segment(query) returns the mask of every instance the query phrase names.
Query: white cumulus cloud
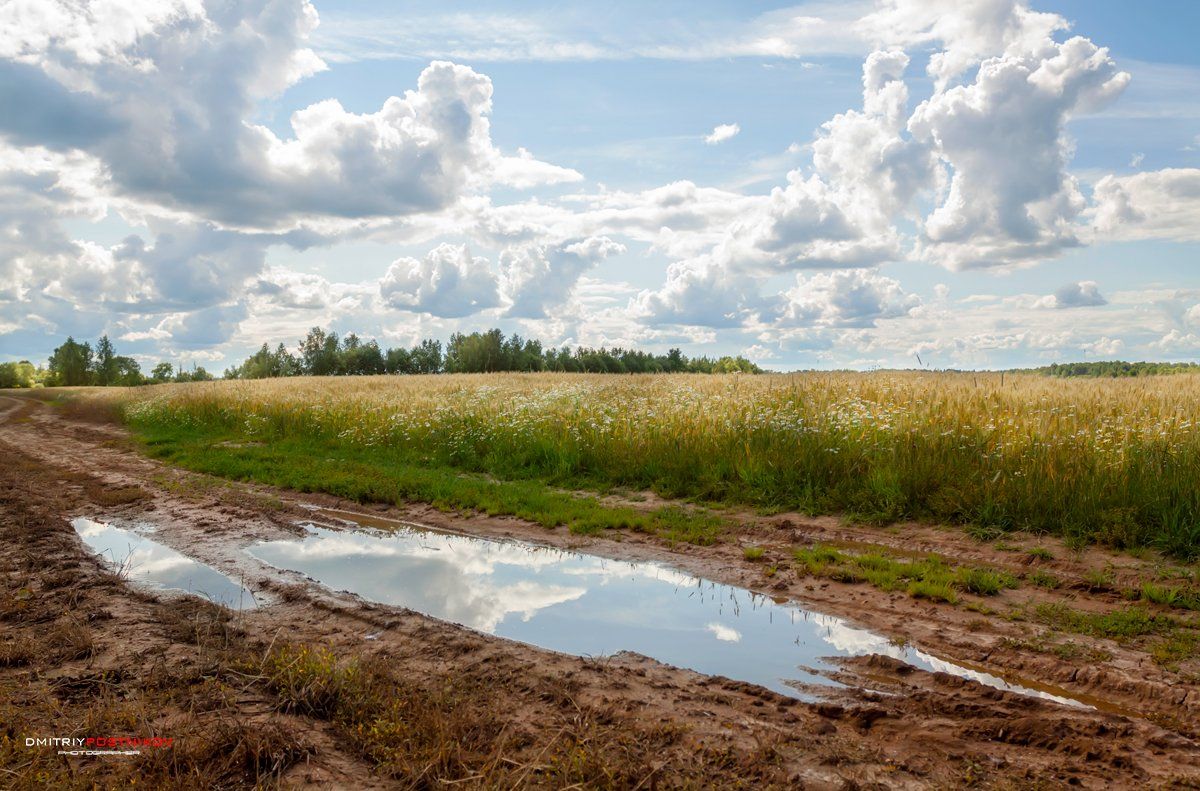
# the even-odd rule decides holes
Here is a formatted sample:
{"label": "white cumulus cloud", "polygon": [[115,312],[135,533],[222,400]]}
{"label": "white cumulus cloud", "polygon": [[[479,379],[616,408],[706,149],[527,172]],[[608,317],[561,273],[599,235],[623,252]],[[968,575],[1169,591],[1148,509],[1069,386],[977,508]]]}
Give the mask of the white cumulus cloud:
{"label": "white cumulus cloud", "polygon": [[388,306],[445,318],[463,317],[500,305],[497,280],[485,258],[472,256],[467,245],[441,244],[420,259],[406,257],[395,260],[379,282],[379,293],[384,303]]}
{"label": "white cumulus cloud", "polygon": [[1090,214],[1098,235],[1106,239],[1139,239],[1154,238],[1193,241],[1200,240],[1200,168],[1174,168],[1123,176],[1105,175],[1094,187],[1095,205]]}
{"label": "white cumulus cloud", "polygon": [[117,13],[115,3],[96,2],[21,5],[21,37],[0,44],[10,57],[0,64],[0,84],[37,86],[20,94],[25,112],[0,116],[0,133],[17,140],[35,138],[45,146],[85,150],[103,162],[115,192],[150,205],[239,228],[285,230],[307,221],[393,216],[441,209],[465,194],[497,181],[518,186],[579,180],[578,172],[540,162],[523,150],[511,157],[503,155],[490,140],[491,80],[468,67],[442,61],[432,62],[419,76],[415,89],[387,99],[376,112],[350,113],[336,98],[317,102],[292,113],[288,137],[253,122],[261,102],[325,67],[307,43],[319,20],[308,0],[253,0],[226,8],[215,4],[136,4],[137,12]]}
{"label": "white cumulus cloud", "polygon": [[922,244],[917,254],[953,269],[1025,263],[1050,257],[1078,242],[1074,220],[1086,205],[1073,177],[1066,170],[1070,149],[1064,125],[1073,113],[1103,106],[1123,90],[1130,76],[1117,70],[1107,51],[1078,36],[1060,45],[1048,40],[1035,54],[1001,56],[983,62],[974,81],[936,94],[916,108],[907,126],[914,138],[931,146],[949,171],[949,187],[939,205],[924,218]]}
{"label": "white cumulus cloud", "polygon": [[556,307],[567,301],[580,277],[596,263],[610,256],[625,252],[625,246],[603,236],[568,241],[552,245],[531,245],[509,249],[501,254],[500,263],[503,274],[503,291],[511,303],[504,315],[523,318],[546,318],[548,308]]}
{"label": "white cumulus cloud", "polygon": [[722,143],[731,139],[739,134],[741,130],[739,124],[735,123],[718,125],[704,138],[704,142],[709,145],[716,145]]}
{"label": "white cumulus cloud", "polygon": [[1073,283],[1069,283],[1059,288],[1054,294],[1043,297],[1035,301],[1034,306],[1041,308],[1054,308],[1058,309],[1080,307],[1091,307],[1107,305],[1107,301],[1099,290],[1098,284],[1094,281],[1079,281]]}
{"label": "white cumulus cloud", "polygon": [[808,277],[798,275],[794,286],[782,295],[783,299],[776,308],[774,325],[781,327],[811,327],[815,326],[866,327],[874,326],[878,320],[906,316],[921,304],[920,298],[905,291],[897,280],[866,270],[861,269],[818,273]]}

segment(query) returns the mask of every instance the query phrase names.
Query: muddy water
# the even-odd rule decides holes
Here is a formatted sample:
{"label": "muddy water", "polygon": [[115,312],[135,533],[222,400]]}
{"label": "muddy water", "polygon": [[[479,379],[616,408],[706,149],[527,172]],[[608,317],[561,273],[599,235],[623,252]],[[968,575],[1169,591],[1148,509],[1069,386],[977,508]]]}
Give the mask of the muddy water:
{"label": "muddy water", "polygon": [[743,589],[698,578],[658,563],[619,561],[517,541],[476,538],[396,523],[394,530],[368,529],[343,519],[353,529],[336,529],[306,522],[304,538],[256,543],[246,550],[255,558],[277,568],[298,572],[332,589],[351,592],[367,600],[399,606],[496,635],[571,654],[598,657],[629,650],[678,667],[755,683],[790,696],[804,697],[803,684],[833,685],[827,674],[838,669],[835,658],[882,654],[926,670],[946,672],[996,687],[1078,706],[1077,702],[1043,691],[1016,686],[989,674],[949,662],[829,616]]}
{"label": "muddy water", "polygon": [[252,609],[257,606],[253,594],[228,577],[212,568],[148,538],[141,533],[85,518],[72,519],[72,526],[92,551],[102,556],[108,564],[130,581],[157,589],[178,591],[203,597],[213,602],[236,609]]}

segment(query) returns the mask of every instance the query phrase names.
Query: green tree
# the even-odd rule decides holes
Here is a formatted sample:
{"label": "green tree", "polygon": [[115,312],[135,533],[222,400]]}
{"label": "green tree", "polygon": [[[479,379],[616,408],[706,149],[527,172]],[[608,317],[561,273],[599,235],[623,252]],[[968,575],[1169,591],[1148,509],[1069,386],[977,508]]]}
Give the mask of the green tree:
{"label": "green tree", "polygon": [[174,378],[174,382],[191,382],[212,381],[215,377],[202,367],[193,366],[193,370],[189,371],[180,366]]}
{"label": "green tree", "polygon": [[443,361],[442,347],[439,341],[425,339],[417,346],[412,349],[410,353],[414,373],[428,374],[437,373],[442,369]]}
{"label": "green tree", "polygon": [[389,374],[407,374],[416,373],[415,368],[413,363],[412,354],[408,349],[400,348],[389,348],[386,353],[385,360],[385,372]]}
{"label": "green tree", "polygon": [[111,384],[123,386],[138,386],[144,384],[146,380],[141,373],[140,366],[133,358],[125,356],[115,356],[112,363],[115,373]]}
{"label": "green tree", "polygon": [[169,382],[173,377],[174,373],[174,369],[171,363],[163,361],[157,364],[151,371],[151,381],[156,383]]}
{"label": "green tree", "polygon": [[37,370],[29,361],[23,360],[19,362],[9,362],[0,364],[0,388],[33,388],[37,383]]}
{"label": "green tree", "polygon": [[287,349],[281,342],[273,352],[267,343],[263,343],[260,349],[253,355],[248,358],[239,366],[227,370],[225,374],[226,378],[254,379],[293,376],[301,374],[301,364]]}
{"label": "green tree", "polygon": [[92,379],[92,349],[88,343],[78,344],[70,335],[65,343],[54,350],[49,360],[50,384],[62,386],[76,386],[90,384]]}
{"label": "green tree", "polygon": [[119,367],[114,346],[106,334],[96,344],[93,362],[94,383],[101,386],[107,386],[115,383],[119,375]]}
{"label": "green tree", "polygon": [[371,340],[364,343],[355,333],[350,333],[343,339],[339,359],[338,370],[346,375],[370,375],[384,373],[387,368],[383,354],[375,340]]}
{"label": "green tree", "polygon": [[327,333],[319,327],[313,327],[301,342],[299,347],[301,368],[305,374],[315,376],[335,375],[341,372],[338,365],[339,361],[339,342],[336,333]]}

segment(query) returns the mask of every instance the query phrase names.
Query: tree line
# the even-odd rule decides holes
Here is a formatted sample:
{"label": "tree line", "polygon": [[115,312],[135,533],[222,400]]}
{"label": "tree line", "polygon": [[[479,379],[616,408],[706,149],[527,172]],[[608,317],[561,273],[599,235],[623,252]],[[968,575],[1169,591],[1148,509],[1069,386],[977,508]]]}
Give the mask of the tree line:
{"label": "tree line", "polygon": [[[446,345],[428,338],[410,348],[381,348],[376,340],[363,340],[353,332],[343,336],[314,326],[292,353],[282,342],[273,349],[266,343],[242,363],[223,372],[226,379],[253,379],[307,375],[316,376],[501,372],[657,373],[763,373],[757,365],[743,357],[688,357],[675,347],[662,355],[626,348],[546,347],[538,340],[505,335],[498,329],[467,334],[454,333]],[[210,381],[215,377],[202,367],[187,368],[160,361],[145,375],[134,358],[118,354],[111,340],[103,335],[94,346],[69,338],[54,350],[45,369],[26,361],[0,363],[0,388],[27,388],[41,386],[132,386],[170,382]],[[1061,377],[1134,377],[1200,371],[1200,363],[1100,361],[1053,364],[1036,368],[1012,370]]]}
{"label": "tree line", "polygon": [[[438,340],[427,339],[409,348],[381,348],[376,340],[364,340],[352,332],[343,337],[314,326],[293,352],[280,342],[273,350],[267,343],[242,363],[223,372],[226,379],[253,379],[307,375],[314,376],[504,372],[663,373],[762,373],[760,367],[743,357],[688,357],[675,347],[663,355],[627,348],[545,347],[541,342],[516,335],[506,336],[498,329],[468,334],[454,333],[445,346]],[[0,388],[25,388],[41,386],[133,386],[171,382],[209,381],[215,377],[202,367],[185,368],[161,361],[145,375],[136,359],[118,354],[112,341],[105,335],[93,345],[70,337],[54,350],[45,369],[26,361],[0,363]]]}
{"label": "tree line", "polygon": [[336,334],[314,326],[299,344],[294,354],[281,342],[273,350],[267,342],[240,365],[227,369],[224,375],[226,379],[249,379],[296,376],[510,372],[653,373],[687,372],[700,373],[762,373],[761,368],[743,357],[688,358],[678,348],[661,355],[625,348],[546,347],[538,340],[526,339],[517,334],[506,336],[498,329],[468,334],[454,333],[444,348],[440,341],[427,339],[410,348],[383,348],[374,340],[363,340],[352,332],[341,338]]}
{"label": "tree line", "polygon": [[215,378],[202,367],[194,367],[190,370],[167,362],[159,362],[148,376],[142,373],[139,363],[131,357],[119,355],[110,339],[105,335],[99,339],[94,347],[88,342],[79,343],[69,336],[65,342],[53,351],[46,368],[38,368],[28,361],[0,363],[0,388],[27,388],[39,386],[132,386],[168,382],[205,381]]}
{"label": "tree line", "polygon": [[1200,364],[1195,363],[1101,361],[1095,362],[1057,363],[1031,370],[1036,373],[1052,376],[1063,377],[1132,377],[1195,372],[1200,371]]}

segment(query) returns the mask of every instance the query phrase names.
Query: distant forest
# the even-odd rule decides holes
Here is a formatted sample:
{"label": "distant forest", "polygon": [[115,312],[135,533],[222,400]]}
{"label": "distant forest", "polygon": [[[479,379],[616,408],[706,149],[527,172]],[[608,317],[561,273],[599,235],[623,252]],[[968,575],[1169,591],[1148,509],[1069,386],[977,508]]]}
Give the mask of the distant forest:
{"label": "distant forest", "polygon": [[[374,340],[363,341],[354,332],[343,336],[314,327],[292,353],[282,342],[273,349],[266,343],[241,364],[224,371],[225,379],[252,379],[294,376],[461,373],[526,371],[613,373],[691,372],[696,373],[762,373],[759,367],[743,357],[688,358],[678,348],[661,355],[624,348],[545,348],[540,341],[505,335],[499,330],[453,335],[444,348],[440,341],[427,339],[410,348],[383,348]],[[146,375],[134,358],[120,355],[107,335],[94,344],[76,342],[72,336],[54,351],[45,369],[26,361],[0,364],[0,388],[24,388],[40,386],[132,386],[170,382],[207,381],[215,377],[201,366],[190,370],[161,361]]]}
{"label": "distant forest", "polygon": [[1190,363],[1144,362],[1104,361],[1098,362],[1058,363],[1038,368],[1029,369],[1030,372],[1059,377],[1132,377],[1195,372],[1200,371],[1200,364]]}
{"label": "distant forest", "polygon": [[225,378],[251,379],[303,375],[350,375],[507,372],[657,373],[685,372],[700,373],[762,373],[758,366],[743,357],[688,358],[677,348],[663,355],[623,348],[545,347],[539,340],[525,339],[516,334],[507,337],[498,329],[468,334],[454,333],[444,348],[439,341],[427,339],[410,348],[383,348],[374,340],[363,341],[352,332],[341,338],[335,333],[313,327],[292,354],[281,342],[273,351],[267,343],[239,366],[226,370]]}

